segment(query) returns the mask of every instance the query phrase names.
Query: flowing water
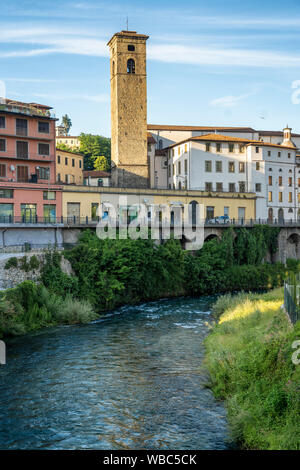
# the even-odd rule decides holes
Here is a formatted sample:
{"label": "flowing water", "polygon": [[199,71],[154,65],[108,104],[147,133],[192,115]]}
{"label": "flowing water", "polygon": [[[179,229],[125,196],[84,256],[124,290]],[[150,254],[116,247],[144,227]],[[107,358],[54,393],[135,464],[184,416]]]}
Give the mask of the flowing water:
{"label": "flowing water", "polygon": [[208,333],[212,298],[207,297],[198,299],[186,298],[158,301],[132,307],[124,307],[104,316],[101,320],[87,325],[55,328],[11,340],[7,343],[7,365],[0,367],[0,449],[224,449],[228,447],[226,417],[223,405],[215,400],[210,390],[205,387],[208,378],[202,364],[204,352],[203,340]]}

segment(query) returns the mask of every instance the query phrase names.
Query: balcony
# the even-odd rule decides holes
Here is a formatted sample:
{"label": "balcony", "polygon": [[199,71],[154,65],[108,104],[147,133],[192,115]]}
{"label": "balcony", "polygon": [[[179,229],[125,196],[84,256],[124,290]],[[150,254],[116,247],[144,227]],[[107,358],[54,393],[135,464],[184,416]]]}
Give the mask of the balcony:
{"label": "balcony", "polygon": [[15,113],[28,116],[32,116],[50,118],[55,119],[55,113],[45,109],[45,110],[40,109],[33,106],[26,105],[6,104],[1,104],[1,101],[0,104],[0,112],[6,112]]}
{"label": "balcony", "polygon": [[43,161],[48,162],[55,161],[55,156],[54,154],[46,155],[41,155],[37,153],[27,152],[18,153],[15,151],[13,152],[0,152],[0,161],[5,158],[21,160],[28,160]]}

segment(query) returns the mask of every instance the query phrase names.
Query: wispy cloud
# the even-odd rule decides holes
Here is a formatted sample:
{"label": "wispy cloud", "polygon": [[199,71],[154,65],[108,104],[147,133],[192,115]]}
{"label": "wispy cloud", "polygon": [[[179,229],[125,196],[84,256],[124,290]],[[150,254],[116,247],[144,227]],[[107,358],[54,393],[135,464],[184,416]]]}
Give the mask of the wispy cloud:
{"label": "wispy cloud", "polygon": [[[0,29],[0,43],[10,44],[10,50],[0,50],[0,58],[33,57],[52,54],[67,54],[100,57],[108,57],[107,39],[96,34],[92,31],[78,30],[74,28],[67,28],[63,33],[56,28],[40,28]],[[148,47],[148,59],[157,61],[171,63],[182,63],[194,65],[230,66],[251,67],[300,67],[300,55],[259,49],[218,47],[214,46],[201,46],[170,42],[161,42],[156,44],[150,43]],[[11,45],[19,45],[12,49]]]}
{"label": "wispy cloud", "polygon": [[32,93],[31,96],[33,96],[37,98],[45,99],[54,101],[57,100],[61,100],[65,101],[72,100],[82,100],[94,102],[98,103],[109,102],[110,96],[107,94],[97,94],[93,95],[84,93],[66,93],[59,95],[61,94],[41,93]]}
{"label": "wispy cloud", "polygon": [[231,95],[218,98],[211,101],[210,104],[211,106],[222,107],[234,107],[238,105],[239,103],[247,98],[256,94],[256,92],[253,92],[245,94],[238,96],[233,96]]}

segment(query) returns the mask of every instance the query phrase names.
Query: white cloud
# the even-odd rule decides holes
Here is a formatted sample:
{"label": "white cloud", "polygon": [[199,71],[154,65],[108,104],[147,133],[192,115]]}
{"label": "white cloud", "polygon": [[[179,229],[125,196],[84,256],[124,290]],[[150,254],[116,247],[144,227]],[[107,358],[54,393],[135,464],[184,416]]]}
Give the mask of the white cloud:
{"label": "white cloud", "polygon": [[253,95],[257,93],[253,92],[249,93],[238,96],[233,96],[231,95],[218,98],[211,101],[210,104],[211,106],[222,107],[234,107],[236,106],[242,101],[248,97]]}
{"label": "white cloud", "polygon": [[51,101],[58,100],[62,100],[66,101],[71,100],[83,100],[90,101],[98,103],[109,102],[110,98],[111,97],[107,94],[96,94],[94,95],[82,93],[83,94],[75,93],[66,93],[59,95],[60,94],[42,93],[34,93],[30,95],[33,96],[37,98],[46,99],[53,100]]}
{"label": "white cloud", "polygon": [[[109,53],[107,45],[107,38],[102,37],[91,30],[66,28],[62,31],[57,28],[38,28],[0,29],[0,43],[7,44],[19,44],[12,50],[0,50],[0,58],[32,57],[51,54],[69,54],[98,57],[108,57]],[[149,43],[147,51],[149,59],[169,63],[182,63],[194,65],[261,67],[296,67],[300,65],[300,55],[293,55],[281,52],[243,48],[232,48],[204,46],[198,46],[179,43],[168,43],[162,42],[158,44]]]}

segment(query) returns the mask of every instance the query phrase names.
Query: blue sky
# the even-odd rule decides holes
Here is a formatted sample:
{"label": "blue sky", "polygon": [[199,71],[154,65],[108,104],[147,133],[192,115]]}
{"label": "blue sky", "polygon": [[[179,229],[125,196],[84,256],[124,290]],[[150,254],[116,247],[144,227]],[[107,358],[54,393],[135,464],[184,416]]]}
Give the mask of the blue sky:
{"label": "blue sky", "polygon": [[135,0],[123,1],[113,0],[104,2],[93,0],[62,1],[52,0],[0,0],[0,79],[6,84],[6,97],[26,101],[35,101],[53,106],[59,119],[65,113],[69,114],[73,123],[72,133],[89,132],[110,136],[110,101],[108,49],[106,43],[114,33],[126,28],[126,17],[129,17],[129,29],[150,35],[147,43],[148,103],[148,122],[158,124],[250,126],[258,129],[279,130],[288,124],[300,134],[300,104],[292,103],[293,84],[300,89],[300,0],[272,1],[198,0],[185,2],[174,0],[147,1]]}

